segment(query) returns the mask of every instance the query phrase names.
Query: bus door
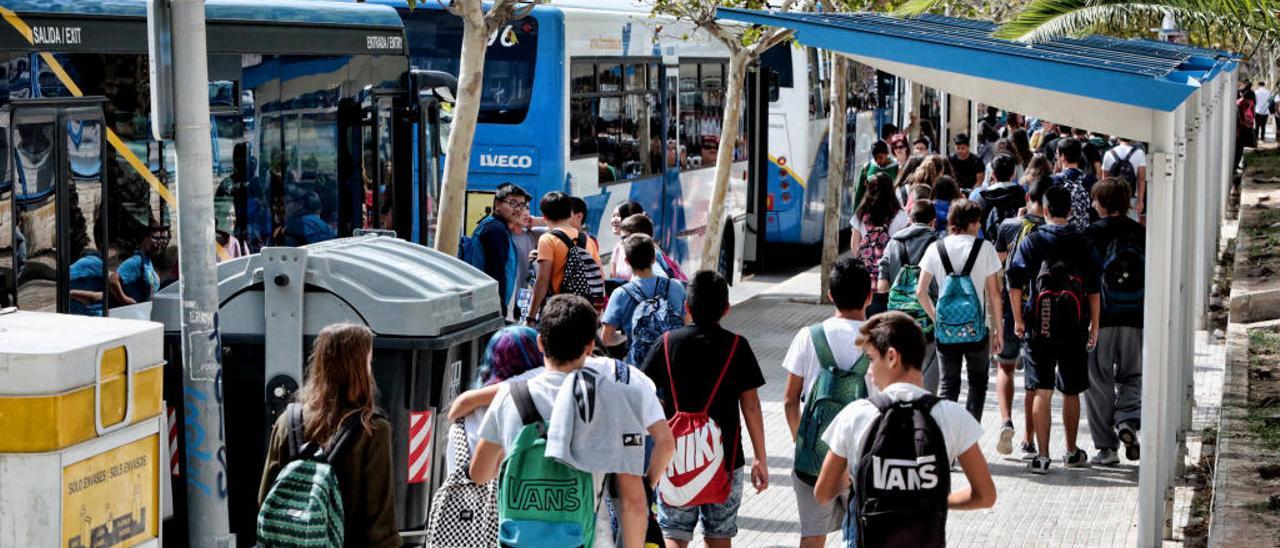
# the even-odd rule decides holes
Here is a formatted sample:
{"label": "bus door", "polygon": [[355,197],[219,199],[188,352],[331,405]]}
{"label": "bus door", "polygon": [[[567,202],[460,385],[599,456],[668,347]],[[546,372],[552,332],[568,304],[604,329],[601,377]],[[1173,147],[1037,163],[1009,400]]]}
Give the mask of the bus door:
{"label": "bus door", "polygon": [[0,195],[10,201],[0,208],[0,227],[9,232],[0,247],[0,278],[8,285],[2,292],[10,304],[29,310],[105,316],[109,300],[108,268],[114,268],[123,257],[108,242],[106,198],[109,194],[103,161],[105,143],[103,105],[106,100],[100,97],[16,100],[2,114],[5,133],[6,179],[0,186]]}
{"label": "bus door", "polygon": [[662,94],[664,124],[666,135],[665,141],[666,153],[665,171],[663,179],[660,219],[656,219],[655,236],[663,249],[673,250],[678,231],[673,220],[677,218],[676,205],[671,197],[680,195],[668,191],[674,184],[678,187],[685,154],[680,145],[679,70],[678,59],[664,58],[664,72]]}
{"label": "bus door", "polygon": [[758,64],[748,68],[746,83],[747,110],[746,114],[748,153],[747,210],[743,262],[757,263],[764,257],[767,231],[768,162],[769,130],[769,103],[777,100],[779,92],[778,72]]}
{"label": "bus door", "polygon": [[[361,173],[364,184],[363,219],[360,228],[394,230],[398,236],[409,239],[412,231],[413,201],[410,179],[412,121],[405,106],[402,92],[375,92],[362,104],[361,123]],[[397,162],[397,157],[410,160]]]}
{"label": "bus door", "polygon": [[416,242],[433,248],[438,212],[442,167],[440,163],[442,138],[440,120],[440,100],[432,96],[419,97],[417,106],[415,138],[417,143],[414,150],[415,157],[414,190],[416,209],[414,213],[414,230]]}

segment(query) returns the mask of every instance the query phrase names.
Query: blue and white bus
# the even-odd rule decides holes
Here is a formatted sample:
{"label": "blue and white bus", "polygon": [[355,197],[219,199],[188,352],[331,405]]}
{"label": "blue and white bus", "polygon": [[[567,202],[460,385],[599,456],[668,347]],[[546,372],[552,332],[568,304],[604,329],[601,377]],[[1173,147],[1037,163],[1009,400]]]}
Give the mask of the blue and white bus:
{"label": "blue and white bus", "polygon": [[[740,274],[747,209],[745,132],[735,155],[724,218],[707,220],[725,95],[727,50],[717,42],[667,21],[655,41],[657,20],[651,19],[646,8],[623,1],[580,2],[570,0],[536,8],[527,16],[503,26],[491,38],[486,60],[482,102],[469,170],[466,231],[492,206],[492,191],[503,182],[517,183],[535,196],[535,215],[538,197],[549,191],[564,191],[584,198],[589,205],[588,225],[606,253],[618,242],[608,226],[612,210],[627,199],[639,202],[654,220],[657,242],[687,270],[695,270],[704,235],[712,229],[723,233],[722,272]],[[400,9],[413,67],[457,74],[462,33],[462,21],[433,3],[421,3],[411,12],[402,0],[381,0]]]}

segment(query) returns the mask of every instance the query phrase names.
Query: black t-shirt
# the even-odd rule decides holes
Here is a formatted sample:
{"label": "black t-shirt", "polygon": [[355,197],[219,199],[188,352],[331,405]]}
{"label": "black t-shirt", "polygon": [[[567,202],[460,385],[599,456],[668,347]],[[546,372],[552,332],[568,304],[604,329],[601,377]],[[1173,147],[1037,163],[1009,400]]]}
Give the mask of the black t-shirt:
{"label": "black t-shirt", "polygon": [[1101,177],[1102,174],[1094,173],[1094,165],[1101,165],[1103,151],[1095,144],[1087,140],[1082,142],[1082,152],[1086,165],[1081,167],[1088,173],[1095,175],[1095,177]]}
{"label": "black t-shirt", "polygon": [[970,153],[967,159],[960,159],[958,155],[954,154],[950,155],[949,162],[955,175],[957,183],[966,195],[977,185],[976,178],[985,173],[985,166],[982,161],[976,154]]}
{"label": "black t-shirt", "polygon": [[[703,409],[712,390],[724,367],[736,335],[717,325],[703,327],[695,324],[667,332],[670,355],[670,366],[681,411],[696,412]],[[725,470],[731,472],[743,466],[745,458],[742,440],[739,400],[742,393],[763,386],[765,382],[761,369],[747,339],[740,338],[733,358],[708,411],[709,416],[720,426],[725,447],[735,446],[730,457],[725,460]],[[654,381],[668,418],[675,414],[663,343],[658,341],[646,359],[643,371]]]}
{"label": "black t-shirt", "polygon": [[[1138,222],[1126,216],[1113,216],[1103,218],[1092,223],[1086,230],[1084,234],[1095,251],[1100,273],[1109,248],[1114,241],[1120,238],[1128,238],[1145,250],[1145,228]],[[1100,319],[1100,327],[1136,327],[1141,328],[1143,324],[1143,311],[1140,309],[1132,312],[1112,312],[1102,315]]]}

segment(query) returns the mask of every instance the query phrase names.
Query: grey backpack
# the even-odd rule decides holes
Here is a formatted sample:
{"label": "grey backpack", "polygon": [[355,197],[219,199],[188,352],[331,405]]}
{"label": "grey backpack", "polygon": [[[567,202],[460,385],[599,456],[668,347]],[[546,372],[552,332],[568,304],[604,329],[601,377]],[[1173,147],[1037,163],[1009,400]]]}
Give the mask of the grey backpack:
{"label": "grey backpack", "polygon": [[448,434],[450,450],[454,451],[456,467],[448,475],[434,496],[429,520],[426,545],[435,548],[488,548],[498,545],[498,532],[497,491],[495,480],[483,485],[474,483],[469,476],[471,456],[463,421],[459,420],[450,427]]}

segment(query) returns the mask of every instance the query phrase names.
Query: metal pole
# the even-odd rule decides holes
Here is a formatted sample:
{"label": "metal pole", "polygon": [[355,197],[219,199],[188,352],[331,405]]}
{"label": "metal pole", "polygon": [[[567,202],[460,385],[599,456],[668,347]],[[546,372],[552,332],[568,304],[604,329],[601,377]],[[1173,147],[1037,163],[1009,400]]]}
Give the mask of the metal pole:
{"label": "metal pole", "polygon": [[1170,374],[1175,365],[1169,363],[1173,333],[1172,329],[1177,280],[1174,276],[1178,255],[1174,249],[1175,207],[1175,113],[1154,112],[1150,160],[1148,170],[1148,201],[1146,261],[1146,294],[1144,323],[1142,405],[1143,427],[1140,434],[1144,457],[1139,472],[1139,491],[1137,547],[1161,546],[1165,517],[1164,504],[1168,482],[1164,472],[1172,447],[1165,424],[1170,420],[1166,404],[1173,393]]}
{"label": "metal pole", "polygon": [[222,367],[217,319],[218,297],[214,250],[213,191],[205,16],[204,0],[172,0],[172,21],[174,72],[175,141],[177,153],[180,292],[182,301],[181,330],[182,337],[187,497],[190,547],[202,548],[235,546],[229,530],[221,385]]}

